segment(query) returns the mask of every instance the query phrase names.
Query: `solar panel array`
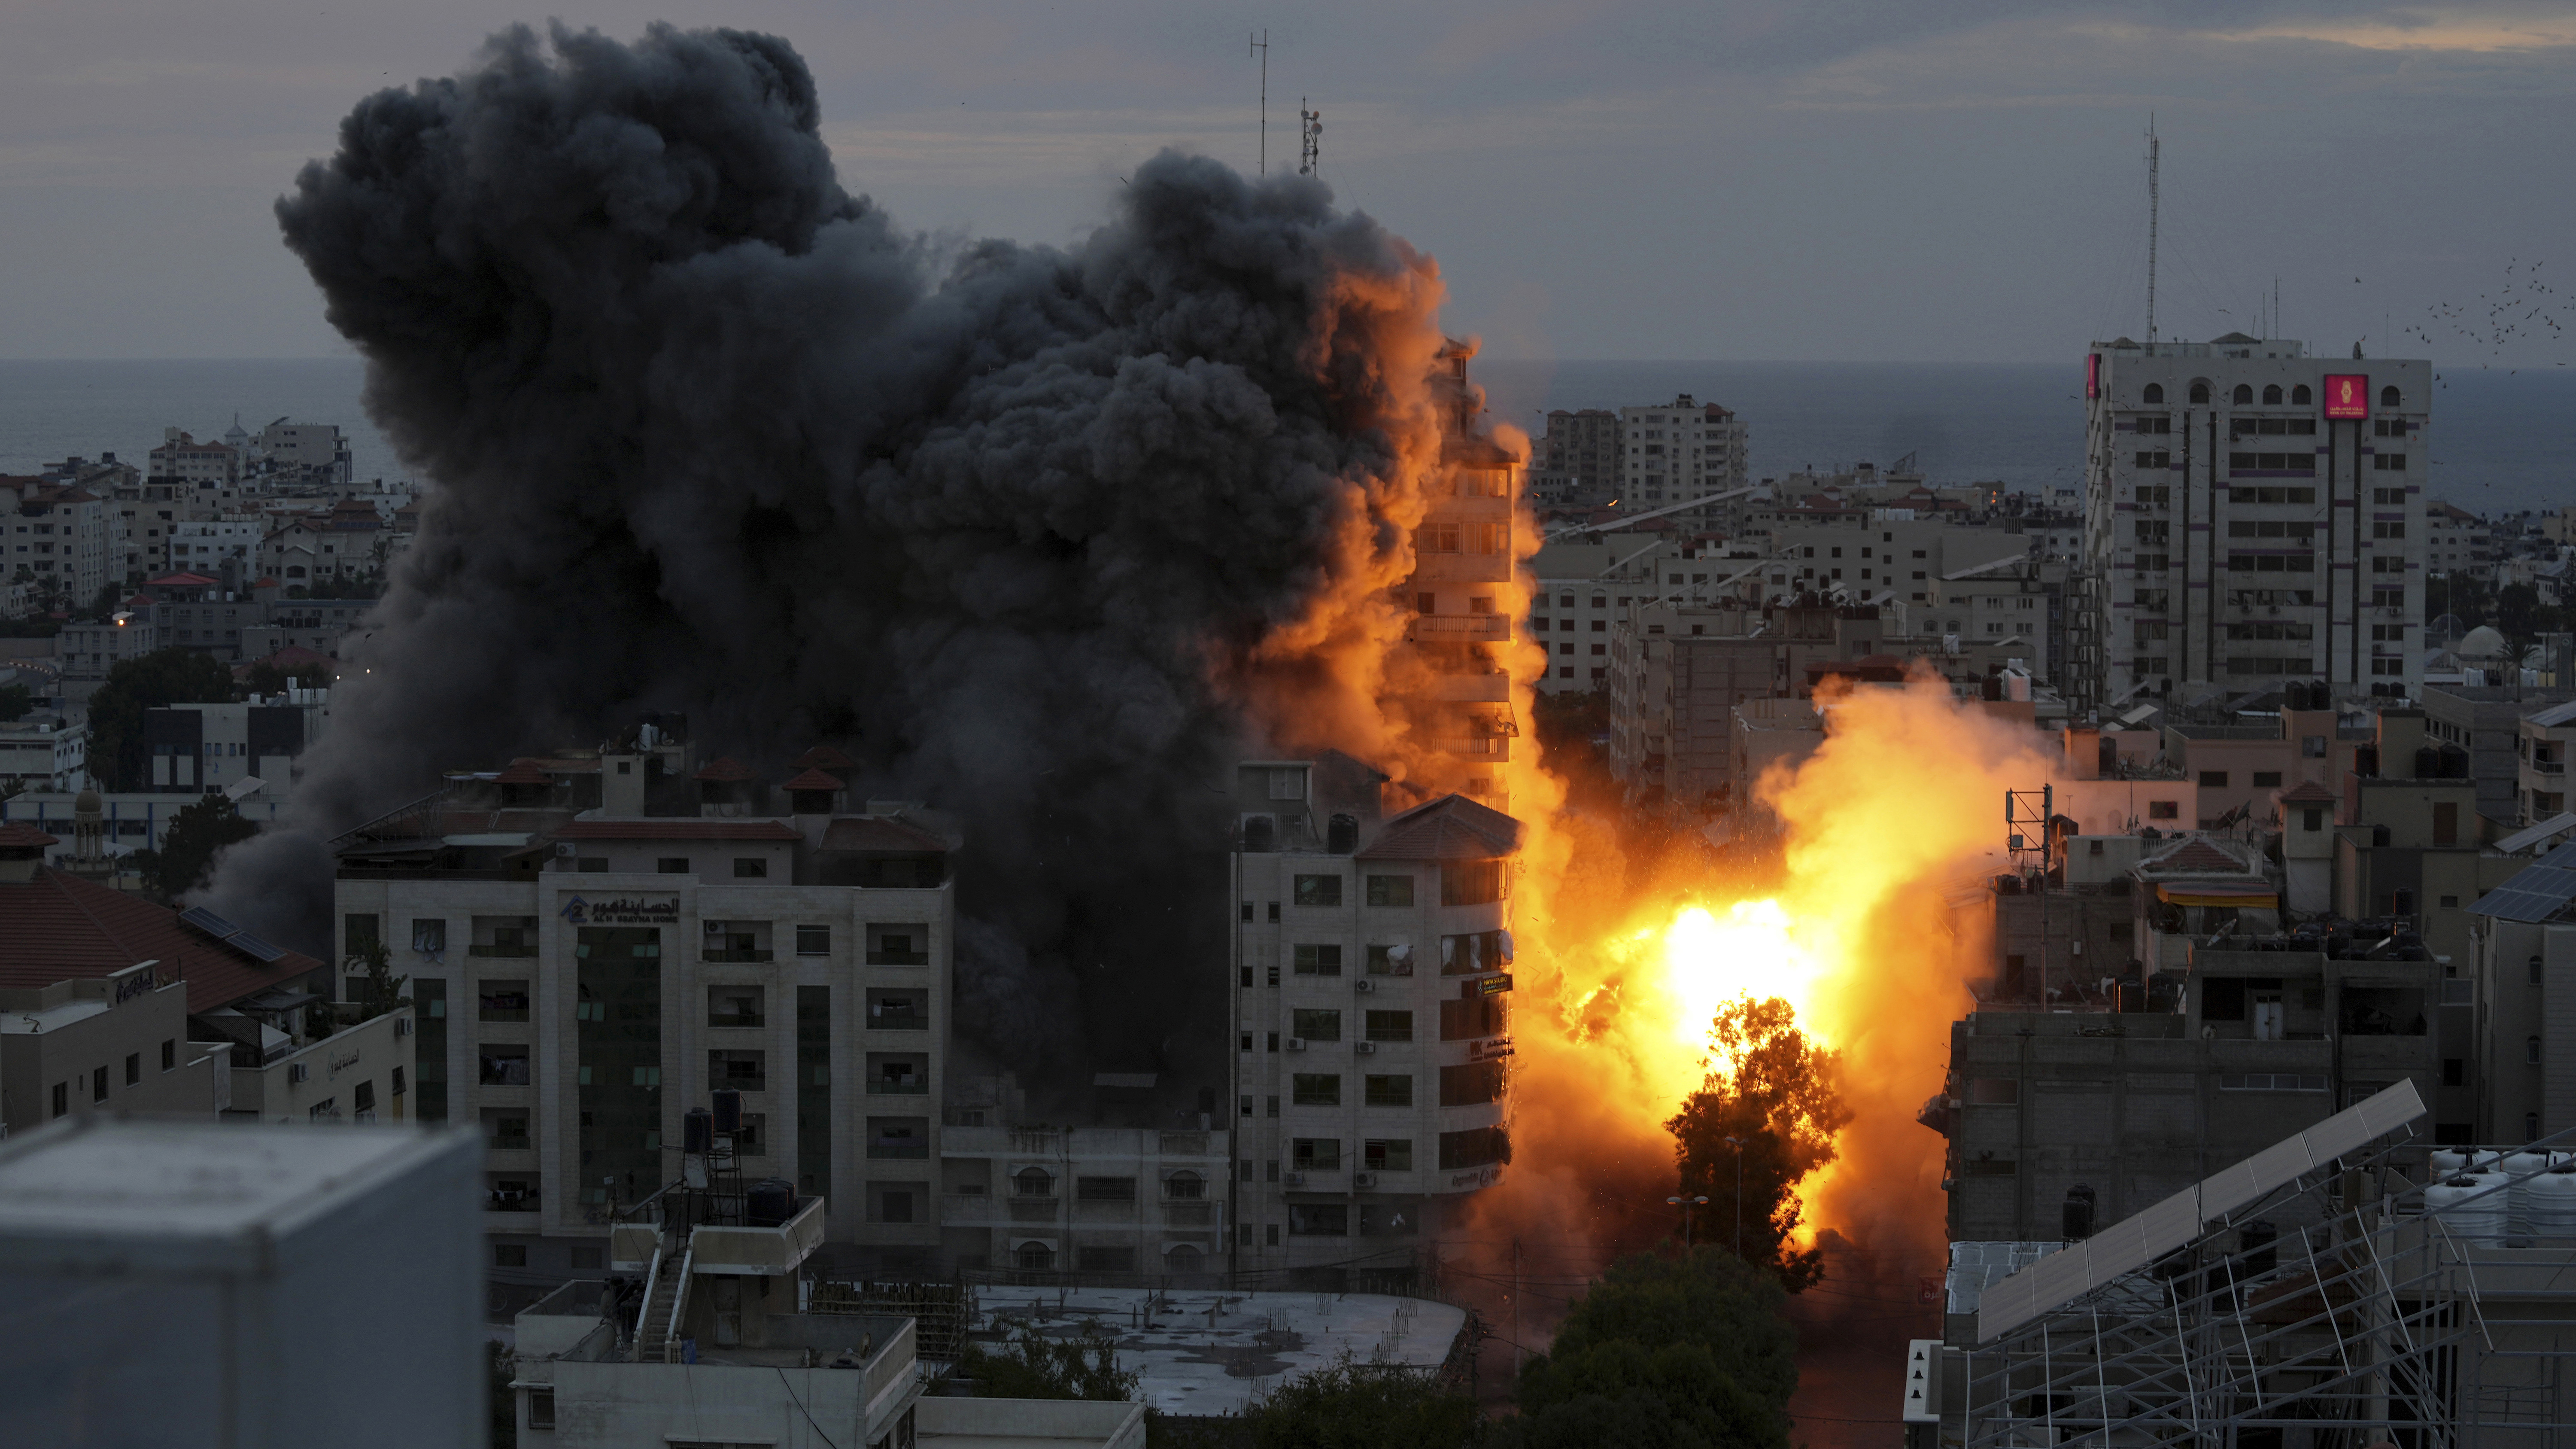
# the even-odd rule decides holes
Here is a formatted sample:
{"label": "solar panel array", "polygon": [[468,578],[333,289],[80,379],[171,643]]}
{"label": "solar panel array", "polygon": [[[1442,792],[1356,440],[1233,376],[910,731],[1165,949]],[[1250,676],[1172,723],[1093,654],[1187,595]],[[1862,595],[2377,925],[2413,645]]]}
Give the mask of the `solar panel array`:
{"label": "solar panel array", "polygon": [[2515,874],[2470,906],[2470,913],[2521,922],[2546,922],[2557,918],[2576,897],[2576,843],[2561,844],[2538,862]]}
{"label": "solar panel array", "polygon": [[2262,1151],[2017,1272],[1984,1290],[1978,1311],[1977,1338],[1983,1344],[2149,1264],[2198,1237],[2206,1223],[2253,1202],[2379,1137],[2424,1116],[2427,1110],[2411,1078]]}
{"label": "solar panel array", "polygon": [[230,922],[222,916],[203,907],[192,907],[181,912],[179,919],[191,927],[264,963],[282,959],[286,952]]}

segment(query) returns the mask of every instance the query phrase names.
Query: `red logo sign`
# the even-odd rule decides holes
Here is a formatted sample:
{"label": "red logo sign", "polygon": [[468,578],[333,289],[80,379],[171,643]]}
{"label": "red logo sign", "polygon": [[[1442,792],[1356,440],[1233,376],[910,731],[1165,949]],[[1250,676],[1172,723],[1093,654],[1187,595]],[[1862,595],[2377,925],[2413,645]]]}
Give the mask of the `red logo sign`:
{"label": "red logo sign", "polygon": [[2098,398],[2100,394],[2100,370],[2101,356],[2097,353],[2090,353],[2087,359],[2086,398],[2090,400]]}
{"label": "red logo sign", "polygon": [[2324,416],[2330,419],[2365,419],[2369,417],[2368,382],[2366,375],[2327,375],[2323,380],[2325,392]]}

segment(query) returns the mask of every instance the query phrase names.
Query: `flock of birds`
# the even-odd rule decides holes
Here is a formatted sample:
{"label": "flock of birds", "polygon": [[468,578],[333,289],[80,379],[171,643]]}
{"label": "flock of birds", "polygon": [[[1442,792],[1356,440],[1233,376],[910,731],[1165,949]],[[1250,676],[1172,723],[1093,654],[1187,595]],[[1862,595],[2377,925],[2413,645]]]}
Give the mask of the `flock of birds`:
{"label": "flock of birds", "polygon": [[2480,294],[2474,303],[2436,302],[2427,307],[2427,320],[2401,329],[2401,335],[2422,341],[2426,348],[2463,342],[2496,358],[2515,340],[2564,341],[2566,333],[2556,289],[2541,279],[2542,262],[2523,263],[2517,258],[2509,261],[2503,283],[2493,292]]}

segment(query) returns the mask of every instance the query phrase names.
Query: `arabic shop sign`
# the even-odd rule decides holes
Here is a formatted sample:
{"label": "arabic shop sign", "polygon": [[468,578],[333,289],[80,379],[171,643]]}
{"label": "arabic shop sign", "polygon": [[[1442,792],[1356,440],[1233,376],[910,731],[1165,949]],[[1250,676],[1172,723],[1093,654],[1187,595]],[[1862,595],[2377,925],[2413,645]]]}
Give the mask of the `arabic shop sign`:
{"label": "arabic shop sign", "polygon": [[617,896],[593,900],[577,893],[563,897],[559,913],[562,919],[575,926],[676,926],[681,918],[679,896]]}

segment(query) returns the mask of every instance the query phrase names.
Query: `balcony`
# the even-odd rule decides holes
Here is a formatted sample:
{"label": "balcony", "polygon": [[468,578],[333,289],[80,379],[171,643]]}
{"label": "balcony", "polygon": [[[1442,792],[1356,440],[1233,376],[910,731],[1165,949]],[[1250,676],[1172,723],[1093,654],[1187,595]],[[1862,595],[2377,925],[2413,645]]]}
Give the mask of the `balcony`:
{"label": "balcony", "polygon": [[1415,615],[1412,624],[1412,636],[1416,641],[1445,643],[1506,642],[1511,638],[1510,619],[1503,614],[1467,614],[1449,615]]}
{"label": "balcony", "polygon": [[539,953],[534,945],[519,945],[476,943],[468,946],[467,953],[470,957],[487,958],[535,958]]}
{"label": "balcony", "polygon": [[1054,1222],[1059,1218],[1061,1200],[1051,1194],[1043,1195],[1018,1194],[1008,1199],[1008,1219],[1013,1222]]}
{"label": "balcony", "polygon": [[2564,761],[2536,759],[2530,762],[2530,767],[2535,774],[2550,776],[2563,776],[2567,768]]}
{"label": "balcony", "polygon": [[775,959],[773,950],[766,948],[709,948],[702,951],[700,960],[712,963],[732,963],[741,964],[766,963]]}
{"label": "balcony", "polygon": [[1164,1223],[1171,1226],[1205,1226],[1213,1223],[1215,1206],[1211,1201],[1166,1201],[1163,1212]]}
{"label": "balcony", "polygon": [[927,951],[901,950],[871,950],[866,953],[865,963],[872,966],[925,966],[931,963]]}
{"label": "balcony", "polygon": [[869,1078],[866,1083],[866,1094],[871,1095],[926,1095],[928,1091],[927,1080],[904,1080],[880,1078]]}

